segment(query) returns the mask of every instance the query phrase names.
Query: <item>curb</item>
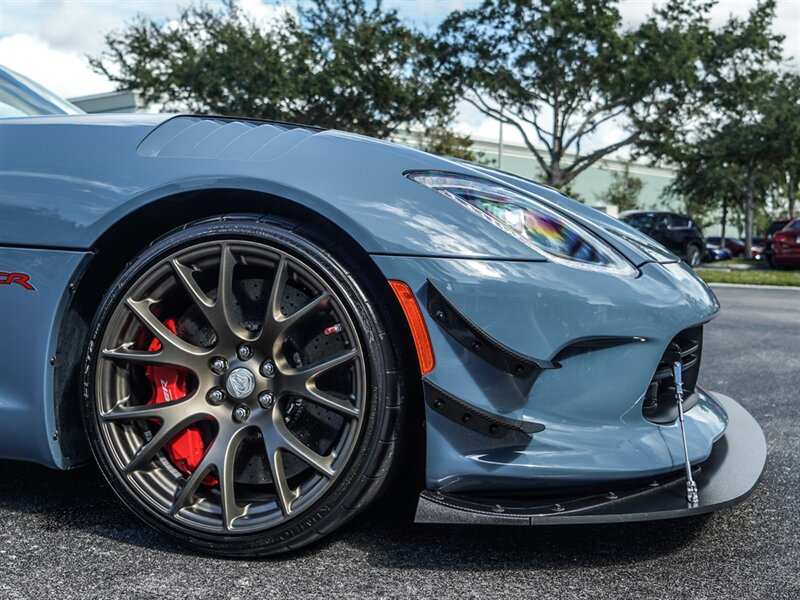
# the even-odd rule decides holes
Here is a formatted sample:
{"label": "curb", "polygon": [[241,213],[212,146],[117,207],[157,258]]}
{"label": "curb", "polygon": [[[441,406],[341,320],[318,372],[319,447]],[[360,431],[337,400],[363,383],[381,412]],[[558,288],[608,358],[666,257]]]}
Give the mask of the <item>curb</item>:
{"label": "curb", "polygon": [[720,283],[708,283],[707,285],[714,287],[727,287],[734,288],[757,289],[782,290],[792,290],[800,292],[800,287],[796,286],[761,285],[757,284]]}

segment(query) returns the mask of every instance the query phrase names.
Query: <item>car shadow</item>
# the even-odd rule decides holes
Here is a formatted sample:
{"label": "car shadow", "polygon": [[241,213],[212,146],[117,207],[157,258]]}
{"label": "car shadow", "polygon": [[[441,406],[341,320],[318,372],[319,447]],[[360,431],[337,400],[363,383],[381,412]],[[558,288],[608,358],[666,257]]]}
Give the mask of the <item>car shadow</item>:
{"label": "car shadow", "polygon": [[[521,527],[413,525],[416,496],[413,486],[403,481],[397,483],[365,513],[321,543],[287,556],[270,559],[276,562],[336,552],[340,544],[362,553],[375,567],[416,568],[458,571],[487,572],[514,569],[550,569],[631,564],[678,552],[701,534],[709,517],[642,523],[582,526],[578,525]],[[0,461],[0,513],[24,513],[37,519],[35,526],[52,530],[75,529],[129,545],[180,554],[195,554],[146,526],[125,508],[92,464],[70,471],[55,471],[40,466],[12,461]]]}
{"label": "car shadow", "polygon": [[158,548],[172,552],[186,554],[187,550],[151,529],[133,515],[119,500],[93,464],[66,471],[53,470],[38,465],[14,461],[0,460],[0,513],[25,513],[26,517],[34,517],[33,526],[51,531],[73,529],[144,548]]}
{"label": "car shadow", "polygon": [[529,569],[547,569],[634,564],[678,552],[700,536],[711,515],[678,520],[599,525],[522,526],[436,525],[413,524],[417,494],[395,489],[389,493],[344,533],[344,543],[362,548],[376,566],[399,568],[413,568],[476,572]]}

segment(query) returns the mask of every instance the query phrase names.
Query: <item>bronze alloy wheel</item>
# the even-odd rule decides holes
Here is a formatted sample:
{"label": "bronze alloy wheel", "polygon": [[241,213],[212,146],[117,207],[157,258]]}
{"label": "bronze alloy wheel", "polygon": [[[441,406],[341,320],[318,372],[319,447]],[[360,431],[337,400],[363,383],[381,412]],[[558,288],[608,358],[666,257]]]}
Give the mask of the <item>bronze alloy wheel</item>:
{"label": "bronze alloy wheel", "polygon": [[[397,389],[391,389],[395,353],[385,344],[375,344],[384,326],[365,293],[334,259],[315,244],[272,223],[221,220],[189,227],[159,241],[126,269],[98,312],[87,360],[86,425],[99,465],[123,500],[148,522],[205,551],[232,554],[268,554],[318,538],[294,524],[302,517],[325,518],[334,506],[361,484],[364,494],[374,495],[371,469],[388,469],[372,455],[381,451],[390,428],[397,427]],[[341,505],[342,523],[353,511]]]}

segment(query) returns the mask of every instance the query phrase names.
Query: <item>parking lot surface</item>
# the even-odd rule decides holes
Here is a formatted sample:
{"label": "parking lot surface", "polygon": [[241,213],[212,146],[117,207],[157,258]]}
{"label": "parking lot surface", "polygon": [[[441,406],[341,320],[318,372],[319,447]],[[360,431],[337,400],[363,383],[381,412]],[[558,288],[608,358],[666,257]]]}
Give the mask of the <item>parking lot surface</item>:
{"label": "parking lot surface", "polygon": [[738,399],[760,422],[768,439],[768,464],[760,485],[745,503],[709,516],[687,520],[621,525],[524,528],[413,526],[413,491],[398,486],[358,520],[320,544],[285,558],[250,561],[219,560],[189,553],[140,524],[117,500],[92,466],[65,473],[9,461],[0,461],[0,599],[89,598],[355,598],[378,597],[465,598],[800,598],[800,290],[787,290],[716,287],[723,314],[707,326],[701,380],[707,389],[717,390]]}

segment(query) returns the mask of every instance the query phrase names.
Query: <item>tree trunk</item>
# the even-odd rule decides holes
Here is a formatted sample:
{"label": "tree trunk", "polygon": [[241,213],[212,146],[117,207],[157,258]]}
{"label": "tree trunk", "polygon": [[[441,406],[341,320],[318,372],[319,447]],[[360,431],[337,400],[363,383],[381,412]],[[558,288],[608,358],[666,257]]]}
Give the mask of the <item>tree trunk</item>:
{"label": "tree trunk", "polygon": [[720,248],[725,248],[726,242],[726,230],[728,211],[727,200],[723,200],[722,208],[721,231]]}
{"label": "tree trunk", "polygon": [[797,182],[793,174],[789,172],[788,177],[788,184],[787,188],[788,196],[788,215],[791,220],[795,217],[795,200],[796,186]]}
{"label": "tree trunk", "polygon": [[751,165],[748,170],[746,187],[745,192],[745,244],[743,252],[745,258],[750,257],[752,244],[753,230],[753,192],[756,169]]}

